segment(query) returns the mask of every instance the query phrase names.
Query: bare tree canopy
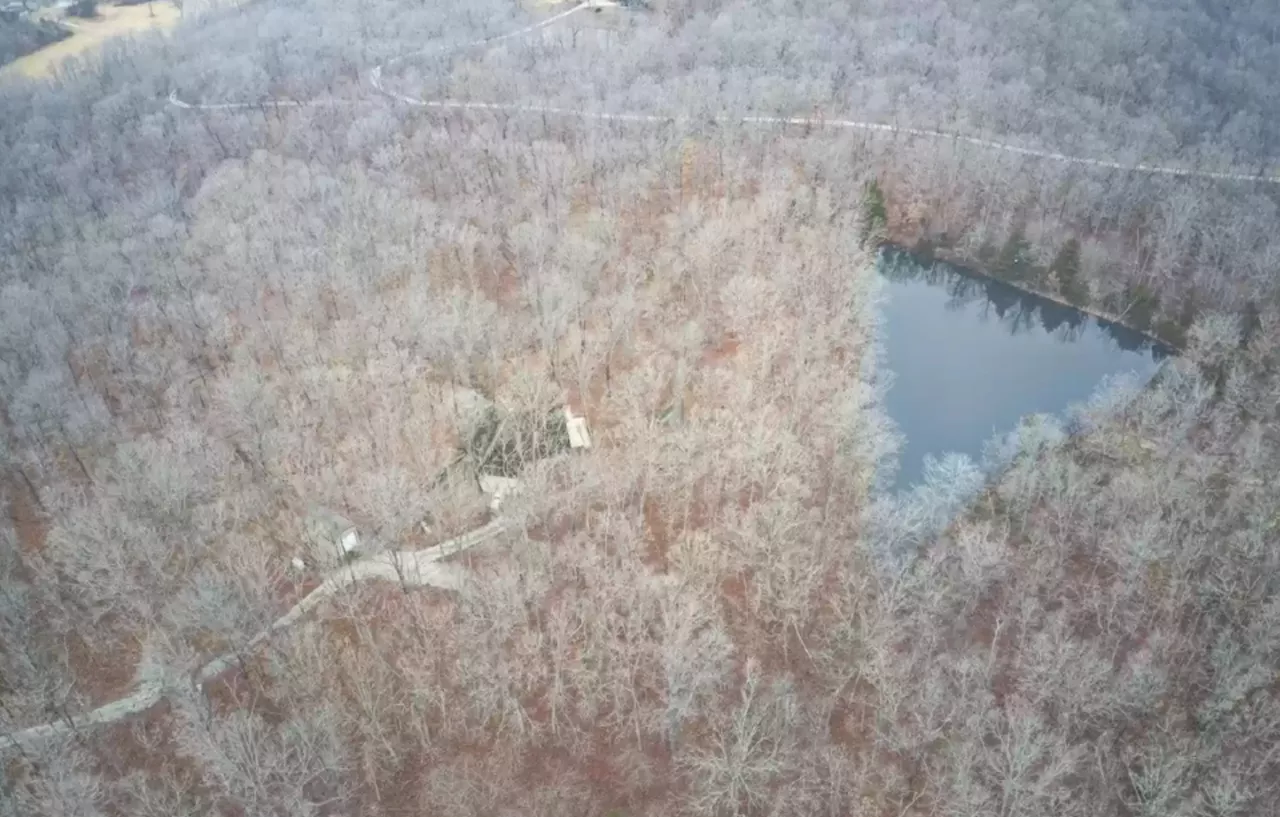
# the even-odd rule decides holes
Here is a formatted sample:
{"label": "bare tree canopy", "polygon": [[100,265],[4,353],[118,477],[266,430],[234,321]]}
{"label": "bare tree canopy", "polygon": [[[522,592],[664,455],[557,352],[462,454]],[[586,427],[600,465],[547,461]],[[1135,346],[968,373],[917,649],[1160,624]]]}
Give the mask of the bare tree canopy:
{"label": "bare tree canopy", "polygon": [[[307,2],[188,5],[171,36],[115,41],[44,81],[0,77],[0,572],[0,815],[599,815],[1195,816],[1270,815],[1280,779],[1280,530],[1277,233],[1280,14],[1272,2],[859,2],[688,0],[590,4]],[[1039,417],[991,443],[996,472],[942,457],[912,494],[887,492],[900,438],[885,412],[878,249],[885,241],[976,265],[993,276],[1166,340],[1180,351],[1148,386],[1106,388],[1062,422]]]}

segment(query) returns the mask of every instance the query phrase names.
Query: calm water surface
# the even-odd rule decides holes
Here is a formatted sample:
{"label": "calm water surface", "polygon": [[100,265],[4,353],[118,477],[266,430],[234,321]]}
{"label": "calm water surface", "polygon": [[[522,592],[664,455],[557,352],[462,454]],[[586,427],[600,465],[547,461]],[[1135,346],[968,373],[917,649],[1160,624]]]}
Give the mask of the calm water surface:
{"label": "calm water surface", "polygon": [[1070,405],[1087,399],[1107,376],[1131,373],[1148,378],[1169,353],[1136,333],[981,276],[942,263],[926,265],[898,250],[884,252],[879,267],[886,280],[887,300],[883,313],[887,365],[895,377],[886,399],[886,409],[905,437],[896,487],[903,488],[919,481],[925,456],[960,452],[980,461],[984,443],[994,435],[1015,429],[1021,417],[1034,413],[1059,414]]}

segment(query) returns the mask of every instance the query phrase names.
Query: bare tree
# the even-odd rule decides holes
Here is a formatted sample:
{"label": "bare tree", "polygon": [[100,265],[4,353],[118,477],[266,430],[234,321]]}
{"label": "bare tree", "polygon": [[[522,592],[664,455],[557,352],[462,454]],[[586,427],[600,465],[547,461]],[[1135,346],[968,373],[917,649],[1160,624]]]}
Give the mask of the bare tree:
{"label": "bare tree", "polygon": [[798,768],[798,758],[794,732],[800,728],[794,692],[781,682],[770,684],[763,679],[757,666],[749,665],[739,691],[737,702],[717,727],[711,745],[702,751],[689,751],[681,761],[693,779],[694,787],[690,805],[698,813],[715,815],[740,813],[768,808],[772,790]]}

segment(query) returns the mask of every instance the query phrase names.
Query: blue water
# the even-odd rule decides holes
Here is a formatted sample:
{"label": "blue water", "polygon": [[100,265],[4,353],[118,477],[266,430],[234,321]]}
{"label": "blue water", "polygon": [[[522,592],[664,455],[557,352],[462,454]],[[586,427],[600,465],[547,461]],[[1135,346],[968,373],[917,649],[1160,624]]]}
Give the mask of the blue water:
{"label": "blue water", "polygon": [[1021,417],[1034,413],[1061,414],[1069,405],[1087,399],[1107,376],[1132,373],[1144,378],[1151,376],[1168,352],[1137,333],[947,264],[923,264],[900,250],[883,253],[879,267],[886,282],[887,298],[883,313],[886,363],[894,378],[886,398],[886,410],[904,436],[895,488],[907,487],[920,481],[925,456],[963,453],[980,462],[985,441],[1016,428]]}

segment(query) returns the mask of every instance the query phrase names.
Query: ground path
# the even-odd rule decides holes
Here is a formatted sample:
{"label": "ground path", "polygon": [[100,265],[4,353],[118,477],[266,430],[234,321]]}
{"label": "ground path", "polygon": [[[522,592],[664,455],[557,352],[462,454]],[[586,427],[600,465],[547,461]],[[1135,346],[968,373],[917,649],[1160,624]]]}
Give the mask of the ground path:
{"label": "ground path", "polygon": [[[1157,164],[1129,164],[1035,149],[951,131],[910,127],[845,118],[717,115],[714,119],[717,123],[753,126],[794,126],[808,128],[856,130],[946,141],[1043,160],[1127,172],[1229,181],[1280,184],[1280,176],[1210,171]],[[522,115],[536,115],[593,121],[658,124],[688,121],[686,117],[650,114],[597,112],[533,103],[473,102],[447,99],[426,100],[393,91],[384,86],[383,70],[416,55],[450,53],[518,38],[550,26],[582,11],[617,6],[612,0],[589,0],[536,23],[508,33],[400,57],[374,67],[370,73],[370,85],[381,96],[409,106],[443,110],[495,112]],[[205,111],[344,106],[367,104],[371,99],[340,99],[320,98],[309,100],[278,99],[260,102],[187,102],[180,99],[175,91],[168,96],[170,104],[180,109]]]}
{"label": "ground path", "polygon": [[[493,539],[510,528],[506,520],[498,518],[463,535],[431,548],[417,551],[386,551],[335,569],[326,580],[298,602],[267,629],[252,638],[244,649],[251,649],[266,640],[271,634],[296,622],[325,599],[343,589],[369,579],[380,579],[397,582],[406,587],[431,587],[452,590],[458,590],[466,581],[466,570],[441,560]],[[139,683],[132,694],[80,715],[24,729],[0,738],[0,746],[10,743],[24,749],[32,749],[49,740],[93,726],[113,723],[151,708],[163,699],[168,691],[161,680],[145,680]],[[194,682],[197,689],[233,666],[236,661],[235,654],[225,654],[209,661],[194,673]]]}

